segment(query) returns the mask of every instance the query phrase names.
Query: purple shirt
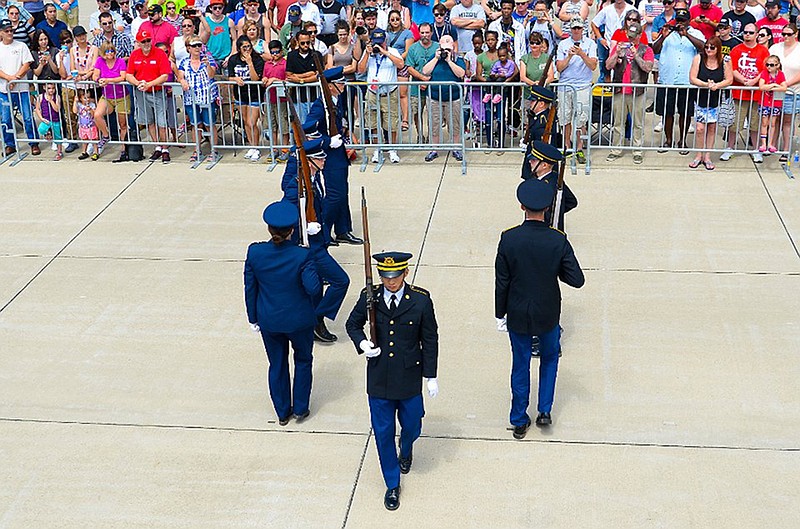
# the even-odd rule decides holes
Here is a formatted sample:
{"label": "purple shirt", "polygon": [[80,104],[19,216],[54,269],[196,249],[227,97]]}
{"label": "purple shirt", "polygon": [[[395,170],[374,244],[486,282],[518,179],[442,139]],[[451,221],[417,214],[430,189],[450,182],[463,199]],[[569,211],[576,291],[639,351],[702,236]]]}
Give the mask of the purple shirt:
{"label": "purple shirt", "polygon": [[[126,61],[121,58],[117,58],[113,66],[109,68],[104,58],[98,56],[94,67],[100,71],[100,78],[120,78],[121,72],[126,71]],[[103,94],[106,99],[120,99],[127,95],[123,82],[119,84],[107,85],[103,88]]]}

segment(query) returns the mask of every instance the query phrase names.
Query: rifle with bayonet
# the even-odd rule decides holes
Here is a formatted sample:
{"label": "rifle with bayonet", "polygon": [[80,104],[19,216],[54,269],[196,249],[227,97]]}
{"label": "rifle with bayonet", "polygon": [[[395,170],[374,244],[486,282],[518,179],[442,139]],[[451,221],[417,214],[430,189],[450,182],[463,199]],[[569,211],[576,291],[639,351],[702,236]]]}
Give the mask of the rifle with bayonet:
{"label": "rifle with bayonet", "polygon": [[324,75],[324,69],[322,65],[318,54],[312,52],[312,54],[318,74],[318,78],[321,86],[323,97],[328,117],[328,135],[332,137],[340,134],[337,124],[337,109],[336,105],[333,101],[330,85]]}
{"label": "rifle with bayonet", "polygon": [[376,313],[373,285],[369,231],[367,203],[365,193],[365,189],[362,185],[361,192],[361,198],[363,238],[364,242],[363,246],[365,267],[366,299],[367,316],[369,325],[369,329],[370,341],[377,346]]}
{"label": "rifle with bayonet", "polygon": [[286,90],[288,101],[289,114],[298,161],[297,168],[298,202],[300,215],[301,245],[305,247],[309,246],[307,227],[309,222],[317,221],[311,177],[310,166],[303,144],[307,140],[292,99],[288,90]]}
{"label": "rifle with bayonet", "polygon": [[551,226],[554,228],[559,229],[559,222],[561,215],[561,206],[563,198],[563,194],[565,170],[567,163],[567,156],[566,147],[564,147],[562,160],[557,181],[557,187],[553,211],[551,217]]}

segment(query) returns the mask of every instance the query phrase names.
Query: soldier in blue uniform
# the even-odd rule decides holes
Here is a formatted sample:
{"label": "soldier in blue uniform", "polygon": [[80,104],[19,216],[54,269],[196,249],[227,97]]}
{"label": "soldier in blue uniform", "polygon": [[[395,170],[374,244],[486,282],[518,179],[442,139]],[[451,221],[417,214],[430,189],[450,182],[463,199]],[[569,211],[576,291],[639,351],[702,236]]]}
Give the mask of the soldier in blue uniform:
{"label": "soldier in blue uniform", "polygon": [[[325,201],[327,168],[325,150],[326,138],[320,138],[304,142],[304,148],[311,165],[313,192],[313,202],[318,222],[308,222],[309,244],[312,256],[321,279],[328,285],[315,308],[317,322],[314,331],[314,338],[323,343],[331,343],[337,340],[337,336],[329,331],[325,324],[325,318],[334,320],[340,309],[350,284],[350,280],[346,272],[330,254],[327,248],[330,243],[325,222]],[[297,207],[298,202],[297,189],[297,173],[298,167],[296,150],[292,149],[284,174],[281,187],[284,193],[284,200],[289,201]],[[293,236],[295,241],[299,242],[299,228]]]}
{"label": "soldier in blue uniform", "polygon": [[[422,378],[427,378],[427,389],[430,397],[437,396],[438,329],[432,301],[428,291],[405,282],[411,253],[387,252],[373,255],[383,285],[373,287],[372,293],[364,288],[346,323],[346,329],[358,352],[367,358],[367,390],[371,420],[382,472],[387,489],[384,498],[384,505],[389,511],[399,508],[400,474],[411,470],[413,443],[420,435],[424,413],[422,393]],[[373,343],[363,331],[367,320],[367,294],[371,297],[376,309],[377,344]],[[396,419],[400,424],[399,459],[395,441]]]}
{"label": "soldier in blue uniform", "polygon": [[523,181],[517,188],[517,197],[525,214],[525,221],[520,225],[502,232],[495,261],[495,313],[498,331],[508,332],[513,355],[511,378],[512,399],[510,421],[514,427],[513,436],[517,439],[524,438],[532,422],[527,412],[530,392],[530,366],[533,335],[540,339],[540,354],[537,426],[548,426],[552,423],[551,415],[557,371],[560,334],[559,325],[561,302],[559,280],[578,289],[584,284],[584,275],[565,234],[545,223],[545,210],[551,207],[553,202],[553,189],[545,182],[534,178]]}
{"label": "soldier in blue uniform", "polygon": [[[540,141],[534,141],[531,145],[531,152],[526,159],[526,163],[530,166],[530,177],[534,177],[545,182],[551,186],[554,198],[558,184],[558,164],[564,160],[562,153],[555,147]],[[568,186],[564,183],[562,198],[558,221],[558,229],[564,231],[564,214],[578,206],[577,198]],[[552,225],[552,217],[553,206],[545,213],[545,222]]]}
{"label": "soldier in blue uniform", "polygon": [[[532,86],[530,94],[527,99],[532,103],[528,111],[528,122],[527,127],[525,160],[522,166],[522,179],[529,179],[532,175],[530,166],[527,162],[527,157],[531,154],[534,141],[542,141],[547,128],[547,123],[550,107],[553,103],[555,99],[555,93],[551,90],[547,88],[539,86]],[[561,136],[557,116],[554,116],[549,143],[558,148],[561,144]]]}
{"label": "soldier in blue uniform", "polygon": [[[280,425],[287,425],[293,413],[296,420],[301,421],[309,415],[309,404],[312,381],[312,369],[313,329],[316,322],[314,311],[314,299],[320,295],[321,285],[310,251],[293,243],[290,237],[298,218],[298,208],[287,202],[276,202],[268,206],[262,214],[271,236],[271,241],[253,243],[249,246],[244,267],[244,291],[247,314],[252,330],[261,334],[269,362],[269,391]],[[289,373],[289,343],[294,351],[294,383],[292,388]]]}
{"label": "soldier in blue uniform", "polygon": [[[329,137],[329,144],[326,148],[327,159],[325,175],[326,179],[325,220],[327,235],[333,242],[358,245],[363,244],[363,240],[352,233],[353,228],[349,202],[349,169],[350,163],[342,136],[347,126],[344,122],[346,98],[341,96],[345,88],[339,82],[343,77],[343,69],[341,66],[325,70],[323,74],[330,84],[333,99],[337,108],[336,127],[339,133],[330,137],[329,117],[325,104],[325,98],[321,96],[314,101],[302,126],[306,133],[319,134],[324,138]],[[331,229],[336,235],[332,236]]]}

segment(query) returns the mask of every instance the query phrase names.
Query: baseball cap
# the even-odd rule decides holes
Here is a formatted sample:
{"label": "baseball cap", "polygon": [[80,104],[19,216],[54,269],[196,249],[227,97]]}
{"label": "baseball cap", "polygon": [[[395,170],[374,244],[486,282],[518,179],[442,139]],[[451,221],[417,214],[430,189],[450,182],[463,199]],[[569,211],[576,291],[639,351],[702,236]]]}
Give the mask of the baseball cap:
{"label": "baseball cap", "polygon": [[675,20],[687,21],[691,19],[689,12],[687,9],[682,8],[680,9],[676,9],[675,14]]}
{"label": "baseball cap", "polygon": [[86,29],[82,26],[78,25],[73,28],[73,36],[76,37],[83,35],[86,35],[87,33]]}
{"label": "baseball cap", "polygon": [[570,23],[569,25],[570,29],[581,28],[585,27],[584,26],[584,22],[582,18],[578,16],[576,16],[571,18]]}
{"label": "baseball cap", "polygon": [[765,6],[766,8],[775,7],[780,7],[780,1],[776,0],[770,0],[766,2]]}
{"label": "baseball cap", "polygon": [[385,31],[379,28],[377,28],[371,31],[370,40],[375,44],[382,44],[385,40],[386,36]]}
{"label": "baseball cap", "polygon": [[151,36],[150,32],[144,29],[140,29],[136,37],[137,42],[142,42],[145,40],[152,40],[152,36]]}
{"label": "baseball cap", "polygon": [[0,30],[6,30],[12,28],[13,26],[12,22],[8,19],[4,19],[0,20]]}
{"label": "baseball cap", "polygon": [[287,13],[287,19],[291,22],[297,22],[301,17],[301,11],[300,7],[296,5],[293,5],[288,8]]}
{"label": "baseball cap", "polygon": [[717,24],[717,28],[724,27],[730,27],[731,25],[730,20],[726,18],[722,18]]}

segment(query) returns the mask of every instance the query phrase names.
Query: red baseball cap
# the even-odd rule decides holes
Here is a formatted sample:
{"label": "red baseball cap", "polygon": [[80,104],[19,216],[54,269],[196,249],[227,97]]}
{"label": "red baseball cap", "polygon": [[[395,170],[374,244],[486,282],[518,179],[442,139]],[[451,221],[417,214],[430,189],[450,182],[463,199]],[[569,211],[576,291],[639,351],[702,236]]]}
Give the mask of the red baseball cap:
{"label": "red baseball cap", "polygon": [[145,40],[152,40],[152,36],[151,36],[150,32],[144,29],[140,29],[136,37],[137,42],[141,42]]}
{"label": "red baseball cap", "polygon": [[225,0],[210,0],[209,5],[223,5],[225,4]]}

